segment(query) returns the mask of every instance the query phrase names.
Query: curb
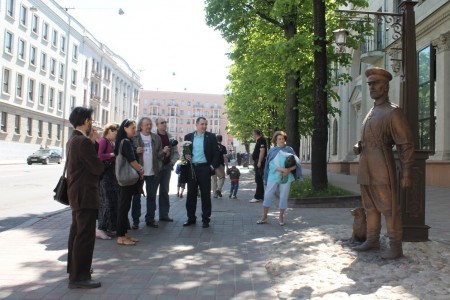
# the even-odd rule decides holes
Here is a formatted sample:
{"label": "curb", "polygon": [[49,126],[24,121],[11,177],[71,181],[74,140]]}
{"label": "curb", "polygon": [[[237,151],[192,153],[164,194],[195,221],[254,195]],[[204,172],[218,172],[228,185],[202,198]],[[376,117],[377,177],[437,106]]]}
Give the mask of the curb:
{"label": "curb", "polygon": [[347,196],[343,196],[323,197],[301,198],[288,198],[289,207],[296,208],[353,208],[362,206],[361,197],[360,195],[351,195]]}

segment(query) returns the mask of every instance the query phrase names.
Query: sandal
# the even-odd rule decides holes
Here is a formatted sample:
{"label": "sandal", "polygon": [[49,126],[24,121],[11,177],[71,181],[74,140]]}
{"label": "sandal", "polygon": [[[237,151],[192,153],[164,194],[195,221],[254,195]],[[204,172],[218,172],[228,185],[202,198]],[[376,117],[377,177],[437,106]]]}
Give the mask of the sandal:
{"label": "sandal", "polygon": [[266,224],[267,222],[267,218],[263,218],[265,219],[261,219],[256,222],[258,224]]}
{"label": "sandal", "polygon": [[135,243],[138,242],[139,242],[139,240],[130,236],[127,234],[126,233],[124,237],[129,240]]}
{"label": "sandal", "polygon": [[118,237],[117,239],[117,243],[118,245],[133,246],[137,244],[131,240],[130,240],[125,237]]}

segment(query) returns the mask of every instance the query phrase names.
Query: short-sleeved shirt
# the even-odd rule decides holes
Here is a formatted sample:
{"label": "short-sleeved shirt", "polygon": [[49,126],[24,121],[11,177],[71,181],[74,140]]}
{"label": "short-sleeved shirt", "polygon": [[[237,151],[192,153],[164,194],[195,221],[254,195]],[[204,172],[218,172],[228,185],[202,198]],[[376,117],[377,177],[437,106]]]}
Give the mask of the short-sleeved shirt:
{"label": "short-sleeved shirt", "polygon": [[252,158],[255,164],[257,164],[259,159],[260,151],[262,149],[266,150],[265,151],[263,162],[267,156],[267,143],[264,137],[261,136],[261,137],[257,139],[256,144],[254,150],[252,154]]}
{"label": "short-sleeved shirt", "polygon": [[224,155],[227,155],[227,151],[225,146],[221,144],[218,144],[219,150],[219,165],[225,165],[224,159]]}
{"label": "short-sleeved shirt", "polygon": [[137,153],[136,153],[132,143],[128,138],[124,138],[123,140],[122,151],[121,150],[122,155],[126,158],[128,162],[132,162],[132,161],[136,160],[137,156]]}

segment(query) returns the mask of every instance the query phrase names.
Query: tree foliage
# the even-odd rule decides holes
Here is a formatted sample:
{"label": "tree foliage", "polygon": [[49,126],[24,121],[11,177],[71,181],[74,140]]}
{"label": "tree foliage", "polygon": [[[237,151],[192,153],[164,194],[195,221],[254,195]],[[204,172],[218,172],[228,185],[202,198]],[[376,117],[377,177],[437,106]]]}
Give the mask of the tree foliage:
{"label": "tree foliage", "polygon": [[[327,28],[326,33],[327,65],[347,65],[351,58],[351,54],[336,54],[331,43],[333,30],[344,26],[356,34],[348,39],[349,46],[356,48],[367,30],[367,25],[349,22],[338,18],[335,11],[339,5],[347,5],[351,3],[355,6],[363,7],[367,4],[364,0],[206,0],[206,23],[220,32],[226,41],[232,45],[229,56],[233,63],[230,69],[230,84],[227,89],[226,104],[229,120],[228,131],[242,141],[248,141],[252,128],[259,128],[269,137],[275,129],[285,129],[288,133],[288,143],[298,152],[300,135],[309,136],[314,132],[314,94],[313,90],[314,74],[314,50],[323,51],[315,41],[313,15],[313,1],[323,1],[327,7],[325,15]],[[330,106],[330,101],[338,100],[337,94],[330,88],[337,83],[344,83],[351,78],[346,74],[332,75],[332,69],[327,69],[328,83],[325,87],[328,106],[324,113],[333,115],[338,112]],[[328,115],[322,116],[327,119]]]}

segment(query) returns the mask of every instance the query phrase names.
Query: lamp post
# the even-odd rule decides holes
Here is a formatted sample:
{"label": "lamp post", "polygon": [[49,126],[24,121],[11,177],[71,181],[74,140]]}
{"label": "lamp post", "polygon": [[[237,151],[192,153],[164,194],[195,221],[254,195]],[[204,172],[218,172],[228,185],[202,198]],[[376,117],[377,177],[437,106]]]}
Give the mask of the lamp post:
{"label": "lamp post", "polygon": [[[391,13],[369,12],[362,11],[340,10],[337,12],[342,13],[382,17],[394,25],[394,38],[401,36],[401,53],[400,100],[399,104],[405,114],[414,137],[415,155],[415,161],[413,167],[413,183],[411,188],[406,189],[402,189],[400,185],[401,180],[400,163],[396,156],[398,192],[398,198],[401,204],[403,227],[403,241],[427,241],[429,226],[425,225],[425,173],[426,167],[425,162],[429,155],[428,151],[420,150],[418,122],[419,107],[418,94],[418,79],[417,62],[415,18],[414,7],[418,1],[404,0],[399,4],[400,14]],[[340,50],[345,46],[346,37],[349,33],[344,29],[339,29],[334,31],[336,43]]]}

